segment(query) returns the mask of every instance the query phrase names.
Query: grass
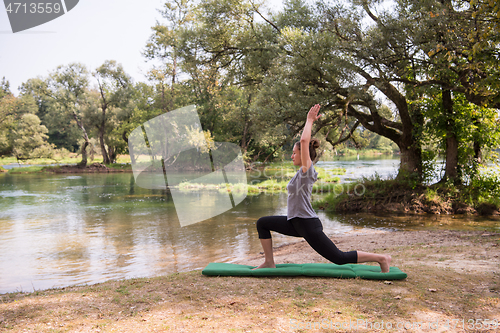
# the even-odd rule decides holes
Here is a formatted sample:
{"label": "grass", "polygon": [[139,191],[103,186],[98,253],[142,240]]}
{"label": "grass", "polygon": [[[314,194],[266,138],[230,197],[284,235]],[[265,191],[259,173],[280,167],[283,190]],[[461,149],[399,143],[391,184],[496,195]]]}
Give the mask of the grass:
{"label": "grass", "polygon": [[[424,324],[438,320],[442,323],[456,319],[482,318],[491,320],[500,319],[498,314],[499,300],[498,272],[486,271],[479,273],[474,271],[458,273],[454,269],[438,267],[425,262],[459,254],[470,253],[470,247],[465,245],[442,247],[437,244],[425,247],[416,244],[383,249],[392,254],[399,267],[409,275],[406,280],[387,282],[356,279],[338,279],[307,277],[274,277],[264,278],[242,277],[205,277],[199,270],[159,277],[111,281],[95,285],[72,287],[27,293],[13,293],[0,295],[0,329],[9,332],[35,331],[40,332],[97,331],[110,332],[198,331],[203,332],[269,332],[273,331],[318,332],[320,322],[334,330],[336,325],[352,322],[365,323],[353,331],[372,332],[374,323],[389,322],[394,323],[407,322]],[[477,246],[486,250],[490,241],[477,236]]]}

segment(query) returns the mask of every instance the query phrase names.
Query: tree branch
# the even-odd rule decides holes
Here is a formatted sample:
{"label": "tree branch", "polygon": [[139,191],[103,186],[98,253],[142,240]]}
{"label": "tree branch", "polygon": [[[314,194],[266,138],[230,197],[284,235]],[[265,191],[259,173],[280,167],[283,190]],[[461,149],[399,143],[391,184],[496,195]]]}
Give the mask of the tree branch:
{"label": "tree branch", "polygon": [[253,2],[252,0],[252,6],[255,12],[263,19],[269,24],[276,30],[279,32],[280,32],[280,30],[274,23],[269,20],[259,12],[259,11]]}

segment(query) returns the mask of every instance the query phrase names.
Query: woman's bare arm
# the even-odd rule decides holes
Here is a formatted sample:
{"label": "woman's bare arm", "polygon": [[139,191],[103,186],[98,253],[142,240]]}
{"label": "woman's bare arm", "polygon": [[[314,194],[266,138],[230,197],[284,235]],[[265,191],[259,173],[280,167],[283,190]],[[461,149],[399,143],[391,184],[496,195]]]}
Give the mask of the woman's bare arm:
{"label": "woman's bare arm", "polygon": [[311,139],[312,126],[314,122],[319,119],[321,115],[318,115],[319,110],[321,105],[315,104],[309,111],[307,117],[306,123],[301,137],[300,144],[301,158],[302,164],[301,168],[303,173],[307,172],[312,164],[310,157],[309,146]]}

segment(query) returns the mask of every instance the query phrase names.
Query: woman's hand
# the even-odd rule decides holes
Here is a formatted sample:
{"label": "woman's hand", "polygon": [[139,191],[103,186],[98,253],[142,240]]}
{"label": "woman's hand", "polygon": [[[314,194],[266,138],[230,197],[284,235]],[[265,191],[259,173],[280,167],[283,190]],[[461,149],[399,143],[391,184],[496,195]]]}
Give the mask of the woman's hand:
{"label": "woman's hand", "polygon": [[320,105],[318,104],[316,104],[310,109],[307,116],[307,120],[313,122],[317,120],[322,116],[320,115],[318,115],[320,109]]}

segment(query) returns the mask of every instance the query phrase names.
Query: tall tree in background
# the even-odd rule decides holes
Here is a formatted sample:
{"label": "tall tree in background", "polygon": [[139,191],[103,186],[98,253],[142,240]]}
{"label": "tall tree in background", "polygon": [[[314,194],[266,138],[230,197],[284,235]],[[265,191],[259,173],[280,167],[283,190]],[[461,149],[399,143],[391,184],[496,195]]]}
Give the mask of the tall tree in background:
{"label": "tall tree in background", "polygon": [[115,162],[117,154],[116,143],[112,144],[111,139],[107,133],[111,132],[115,126],[110,126],[111,119],[114,118],[115,123],[119,122],[117,114],[121,112],[128,107],[133,93],[131,78],[123,69],[123,67],[115,61],[107,61],[96,70],[93,75],[96,79],[98,84],[99,102],[99,118],[92,117],[99,122],[95,124],[98,130],[98,137],[104,164],[109,164]]}
{"label": "tall tree in background", "polygon": [[[202,1],[195,6],[189,1],[170,1],[166,3],[163,14],[167,21],[164,25],[159,23],[153,28],[154,32],[147,45],[145,55],[149,59],[160,60],[171,68],[168,72],[172,78],[171,91],[182,89],[173,98],[175,107],[180,105],[174,101],[180,98],[186,103],[195,103],[198,107],[198,111],[203,128],[213,134],[217,141],[229,141],[240,144],[244,152],[247,152],[252,136],[251,123],[248,106],[251,99],[251,94],[237,85],[235,81],[240,79],[230,72],[226,62],[229,58],[222,55],[218,49],[222,45],[226,44],[225,38],[241,37],[241,33],[248,25],[239,28],[239,33],[235,29],[239,25],[225,18],[228,10],[233,18],[241,14],[242,5],[237,1]],[[150,72],[163,79],[167,78],[156,68]],[[183,72],[183,81],[177,79],[179,72]],[[242,22],[247,19],[248,13],[243,13]],[[161,88],[163,101],[163,95],[164,84]],[[247,2],[244,6],[249,7]],[[218,58],[217,53],[222,56]]]}
{"label": "tall tree in background", "polygon": [[88,71],[84,65],[77,63],[72,63],[65,66],[58,66],[49,76],[46,80],[36,79],[32,79],[23,85],[22,90],[28,93],[32,93],[44,96],[50,99],[54,104],[55,110],[60,112],[61,117],[69,117],[73,119],[80,130],[80,134],[83,140],[81,147],[82,160],[77,164],[84,168],[87,164],[87,147],[91,144],[84,121],[81,106],[84,104],[89,86],[89,75]]}
{"label": "tall tree in background", "polygon": [[38,108],[37,115],[48,130],[48,139],[49,143],[53,143],[57,148],[64,148],[72,152],[76,152],[80,148],[81,134],[81,130],[76,123],[73,117],[64,110],[64,107],[46,93],[48,83],[47,79],[37,78],[33,78],[22,84],[23,95],[30,95],[34,100]]}
{"label": "tall tree in background", "polygon": [[[180,72],[179,59],[179,40],[181,31],[191,24],[192,18],[192,11],[193,1],[189,0],[169,0],[164,3],[163,9],[159,11],[166,20],[166,24],[162,24],[158,22],[152,28],[153,32],[146,45],[143,55],[149,60],[153,60],[160,63],[156,65],[148,72],[148,78],[153,82],[157,82],[161,95],[162,107],[165,113],[169,109],[174,110],[175,91]],[[168,85],[171,88],[167,92]]]}

